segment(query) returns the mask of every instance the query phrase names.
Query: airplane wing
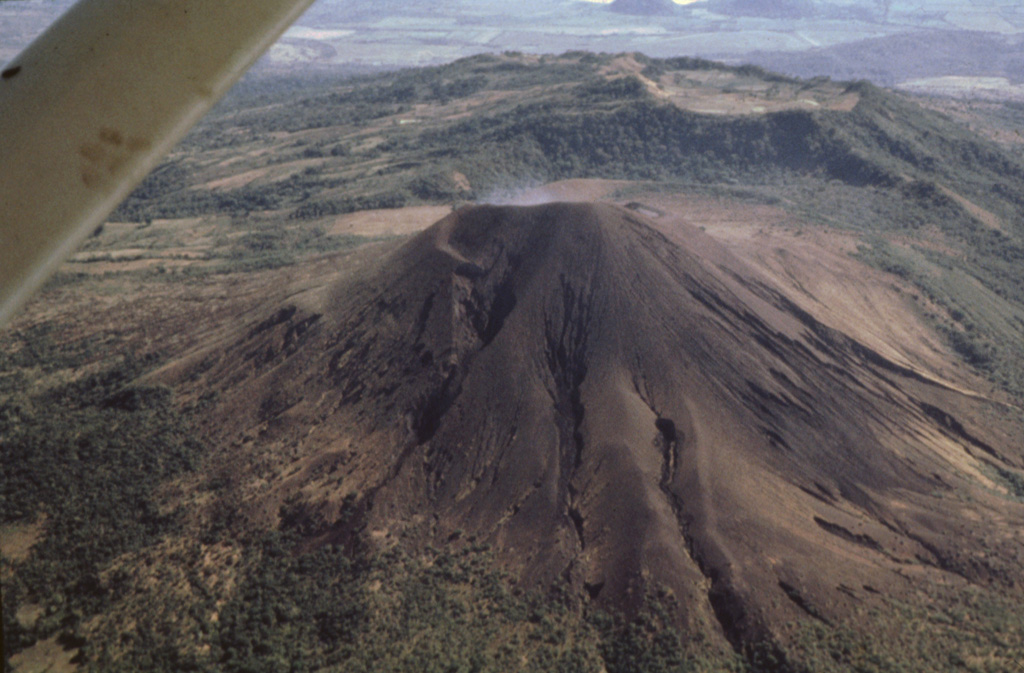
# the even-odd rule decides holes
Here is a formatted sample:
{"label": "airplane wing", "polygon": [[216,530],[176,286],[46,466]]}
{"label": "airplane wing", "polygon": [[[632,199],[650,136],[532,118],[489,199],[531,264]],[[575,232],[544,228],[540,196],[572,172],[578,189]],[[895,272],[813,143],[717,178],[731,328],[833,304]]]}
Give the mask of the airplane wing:
{"label": "airplane wing", "polygon": [[1,327],[87,235],[96,228],[189,129],[310,4],[312,0],[81,0],[0,72],[0,323]]}

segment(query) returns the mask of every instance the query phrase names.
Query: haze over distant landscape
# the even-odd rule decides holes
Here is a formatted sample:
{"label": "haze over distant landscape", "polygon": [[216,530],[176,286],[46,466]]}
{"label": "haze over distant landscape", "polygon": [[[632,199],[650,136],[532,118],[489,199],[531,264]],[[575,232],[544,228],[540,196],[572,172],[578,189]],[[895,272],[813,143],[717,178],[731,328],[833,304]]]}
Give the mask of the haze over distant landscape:
{"label": "haze over distant landscape", "polygon": [[[809,77],[823,75],[839,79],[867,79],[885,86],[902,86],[921,92],[1024,97],[1024,3],[978,0],[709,0],[681,3],[668,0],[616,0],[610,3],[579,0],[526,0],[512,4],[495,0],[449,0],[438,2],[383,0],[319,0],[273,48],[261,66],[274,68],[337,65],[383,68],[435,64],[478,53],[511,50],[533,53],[554,53],[576,49],[610,53],[638,51],[654,57],[698,56],[735,63],[749,62],[788,74]],[[4,2],[0,9],[0,62],[9,59],[68,2]]]}

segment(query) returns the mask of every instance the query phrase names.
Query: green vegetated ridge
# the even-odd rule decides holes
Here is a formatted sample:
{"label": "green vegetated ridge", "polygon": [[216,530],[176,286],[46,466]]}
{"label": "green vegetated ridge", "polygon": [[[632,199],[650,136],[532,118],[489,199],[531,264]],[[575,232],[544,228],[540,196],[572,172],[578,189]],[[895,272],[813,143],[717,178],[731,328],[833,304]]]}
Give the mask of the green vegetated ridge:
{"label": "green vegetated ridge", "polygon": [[[477,56],[445,66],[346,79],[312,78],[308,84],[256,78],[243,85],[118,211],[121,219],[274,211],[299,226],[354,211],[431,203],[458,203],[557,179],[589,177],[641,180],[649,187],[739,193],[789,208],[807,220],[862,233],[865,260],[910,280],[937,308],[932,319],[966,359],[1016,396],[1024,395],[1024,273],[1024,164],[1019,155],[910,100],[863,82],[844,84],[779,77],[752,66],[732,67],[692,58],[659,60],[633,55],[642,68],[637,74],[602,75],[616,56],[569,52],[561,57]],[[709,73],[728,80],[721,92],[763,91],[768,100],[784,91],[799,98],[823,86],[858,97],[854,110],[791,109],[761,114],[708,114],[682,109],[652,92],[648,82],[693,83]],[[269,175],[240,187],[207,189],[193,183],[217,159],[254,148],[262,152],[256,165]]]}

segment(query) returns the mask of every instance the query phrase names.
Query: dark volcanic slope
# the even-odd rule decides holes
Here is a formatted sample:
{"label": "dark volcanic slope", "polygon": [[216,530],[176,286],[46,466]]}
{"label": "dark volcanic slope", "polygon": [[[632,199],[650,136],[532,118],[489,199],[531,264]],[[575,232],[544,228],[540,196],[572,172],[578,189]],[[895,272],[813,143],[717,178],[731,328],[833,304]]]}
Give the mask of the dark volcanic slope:
{"label": "dark volcanic slope", "polygon": [[852,608],[934,578],[1010,585],[1023,579],[1020,559],[1024,510],[993,477],[1001,469],[1022,467],[1021,447],[999,428],[997,406],[950,389],[895,364],[810,317],[699,231],[684,231],[670,239],[635,214],[609,205],[555,204],[524,208],[481,206],[461,210],[321,291],[296,297],[228,346],[211,347],[192,374],[197,390],[219,388],[215,434],[242,465],[291,460],[286,479],[256,488],[269,513],[295,492],[334,527],[321,538],[352,535],[352,520],[338,517],[340,498],[355,493],[367,538],[443,544],[458,528],[494,543],[500,557],[527,581],[545,583],[561,576],[600,602],[629,607],[651,582],[666,584],[681,601],[687,628],[714,638],[746,639],[798,618],[836,619]]}

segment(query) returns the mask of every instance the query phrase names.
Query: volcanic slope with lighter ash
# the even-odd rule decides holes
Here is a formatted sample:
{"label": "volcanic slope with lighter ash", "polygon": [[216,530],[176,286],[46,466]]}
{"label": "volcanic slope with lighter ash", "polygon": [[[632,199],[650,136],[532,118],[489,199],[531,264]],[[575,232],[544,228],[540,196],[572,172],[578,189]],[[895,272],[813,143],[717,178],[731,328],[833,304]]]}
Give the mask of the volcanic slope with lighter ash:
{"label": "volcanic slope with lighter ash", "polygon": [[[224,440],[253,429],[236,451],[261,444],[289,454],[295,466],[267,497],[270,517],[284,497],[298,493],[332,524],[313,543],[357,535],[425,546],[468,534],[491,543],[498,557],[526,586],[566,580],[584,600],[630,610],[652,586],[667,587],[681,605],[680,626],[720,642],[759,639],[800,618],[832,623],[854,608],[934,580],[1020,587],[1024,504],[1009,496],[992,475],[1024,464],[1002,406],[900,364],[816,319],[710,237],[692,227],[666,235],[638,214],[612,205],[556,203],[529,207],[470,206],[266,313],[204,368],[200,380],[221,390],[215,413]],[[356,518],[339,516],[342,495],[358,504]]]}

